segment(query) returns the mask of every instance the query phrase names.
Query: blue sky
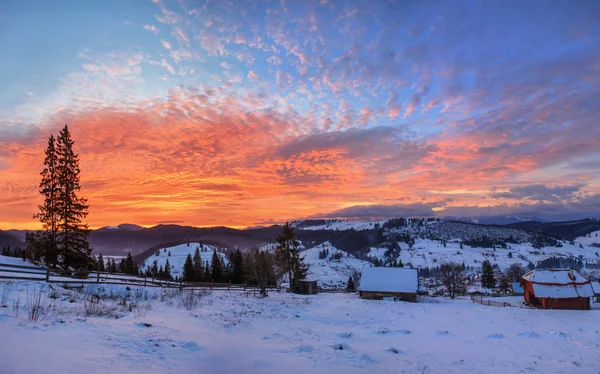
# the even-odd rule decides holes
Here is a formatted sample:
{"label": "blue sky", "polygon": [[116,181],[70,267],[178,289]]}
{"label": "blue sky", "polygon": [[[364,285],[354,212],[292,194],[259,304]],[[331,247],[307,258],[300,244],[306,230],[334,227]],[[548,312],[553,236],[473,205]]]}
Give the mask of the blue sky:
{"label": "blue sky", "polygon": [[[6,149],[0,153],[0,173],[4,173],[4,189],[22,203],[18,208],[22,215],[33,205],[35,172],[25,173],[34,163],[38,145],[63,122],[71,123],[82,144],[82,162],[90,162],[89,181],[90,194],[99,200],[99,221],[114,219],[105,213],[110,205],[138,204],[143,221],[153,221],[147,210],[165,206],[163,191],[180,177],[209,184],[204,191],[215,196],[207,200],[184,183],[169,199],[179,201],[164,213],[177,219],[193,208],[200,225],[218,209],[232,211],[222,224],[245,225],[263,219],[322,214],[358,205],[381,206],[400,215],[406,206],[423,208],[423,213],[472,213],[492,207],[503,213],[529,212],[552,215],[563,208],[569,217],[597,214],[600,189],[598,170],[600,51],[600,3],[593,1],[304,1],[0,1],[0,49],[7,58],[0,59],[0,134]],[[116,179],[108,156],[125,150],[132,154],[130,175]],[[129,200],[104,186],[115,183],[147,197]],[[237,186],[236,193],[210,190],[216,181]],[[253,220],[248,212],[263,204],[272,207]],[[293,211],[279,209],[281,200],[295,203]],[[156,135],[157,141],[146,141],[139,133]],[[157,162],[152,155],[158,153],[166,160]],[[115,118],[130,122],[115,126]],[[235,208],[223,203],[235,201]]]}

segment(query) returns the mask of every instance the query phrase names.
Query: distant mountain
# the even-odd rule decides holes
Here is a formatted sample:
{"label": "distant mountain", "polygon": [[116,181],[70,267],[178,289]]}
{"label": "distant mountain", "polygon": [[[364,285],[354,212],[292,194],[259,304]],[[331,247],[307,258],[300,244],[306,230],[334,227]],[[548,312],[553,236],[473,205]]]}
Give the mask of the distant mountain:
{"label": "distant mountain", "polygon": [[20,247],[23,248],[25,244],[25,243],[10,233],[5,231],[0,230],[0,249],[5,246],[9,246],[12,248]]}
{"label": "distant mountain", "polygon": [[575,240],[576,238],[584,236],[592,232],[600,230],[600,220],[594,219],[585,219],[581,220],[561,222],[542,222],[534,221],[514,223],[506,226],[509,227],[541,233],[565,240]]}
{"label": "distant mountain", "polygon": [[538,217],[531,217],[523,216],[519,217],[515,216],[484,216],[462,217],[457,217],[449,216],[442,219],[447,220],[481,224],[488,225],[508,225],[516,223],[527,222],[531,221],[544,222],[552,222]]}
{"label": "distant mountain", "polygon": [[114,230],[127,231],[137,231],[142,230],[145,228],[143,227],[138,225],[132,224],[121,224],[117,226],[108,226],[95,230],[96,231],[103,231],[101,232]]}

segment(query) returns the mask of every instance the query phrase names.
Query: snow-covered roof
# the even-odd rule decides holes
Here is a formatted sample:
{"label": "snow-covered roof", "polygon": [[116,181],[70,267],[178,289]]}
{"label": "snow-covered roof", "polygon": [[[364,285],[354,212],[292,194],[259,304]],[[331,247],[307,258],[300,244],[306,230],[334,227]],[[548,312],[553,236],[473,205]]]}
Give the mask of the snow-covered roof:
{"label": "snow-covered roof", "polygon": [[590,297],[594,296],[594,292],[590,283],[578,285],[551,285],[535,284],[534,282],[533,287],[535,297],[542,298],[567,298],[586,297]]}
{"label": "snow-covered roof", "polygon": [[416,269],[406,268],[376,267],[365,267],[362,272],[361,280],[359,288],[360,291],[398,292],[407,293],[416,293],[418,289],[418,275]]}
{"label": "snow-covered roof", "polygon": [[600,295],[600,281],[596,281],[598,282],[591,282],[591,284],[595,294],[598,295]]}
{"label": "snow-covered roof", "polygon": [[577,272],[571,269],[549,269],[545,270],[533,270],[522,276],[524,280],[532,283],[535,297],[542,298],[565,298],[588,297],[594,296],[594,291],[590,282]]}
{"label": "snow-covered roof", "polygon": [[567,269],[535,269],[523,275],[523,279],[532,283],[564,285],[575,283],[588,283],[587,279],[585,278],[575,270]]}

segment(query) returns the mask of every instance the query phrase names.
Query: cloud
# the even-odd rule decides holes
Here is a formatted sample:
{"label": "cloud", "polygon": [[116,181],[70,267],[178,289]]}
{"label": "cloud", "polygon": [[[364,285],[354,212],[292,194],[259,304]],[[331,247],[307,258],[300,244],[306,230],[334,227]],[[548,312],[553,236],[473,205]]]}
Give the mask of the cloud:
{"label": "cloud", "polygon": [[171,50],[171,44],[167,41],[163,39],[161,39],[161,43],[164,48],[168,50]]}
{"label": "cloud", "polygon": [[573,198],[586,184],[581,184],[569,186],[557,186],[551,187],[541,184],[531,184],[533,185],[520,186],[514,187],[505,192],[493,193],[491,197],[500,198],[523,199],[543,201],[560,201]]}
{"label": "cloud", "polygon": [[379,220],[402,217],[430,217],[435,215],[430,205],[419,203],[414,203],[412,204],[378,205],[357,205],[333,211],[329,213],[313,215],[311,218],[335,218],[346,219]]}
{"label": "cloud", "polygon": [[160,32],[160,30],[154,25],[144,25],[143,28],[154,33],[155,34],[159,34]]}

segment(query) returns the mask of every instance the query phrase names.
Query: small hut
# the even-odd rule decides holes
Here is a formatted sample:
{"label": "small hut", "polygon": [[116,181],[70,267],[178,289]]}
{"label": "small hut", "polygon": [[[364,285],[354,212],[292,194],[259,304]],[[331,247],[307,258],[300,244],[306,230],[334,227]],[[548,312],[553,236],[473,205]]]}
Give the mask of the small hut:
{"label": "small hut", "polygon": [[318,292],[318,288],[317,281],[315,280],[299,279],[300,280],[296,280],[295,285],[294,293],[301,294],[317,294]]}
{"label": "small hut", "polygon": [[360,297],[364,299],[381,300],[388,297],[397,300],[411,301],[413,302],[417,301],[417,295],[419,287],[418,282],[418,274],[416,269],[406,268],[378,267],[365,267],[362,272],[359,290]]}
{"label": "small hut", "polygon": [[526,304],[545,309],[574,309],[581,310],[590,309],[590,298],[595,295],[591,283],[580,274],[572,269],[547,269],[547,270],[535,269],[522,276],[521,285],[524,291],[524,299]]}

